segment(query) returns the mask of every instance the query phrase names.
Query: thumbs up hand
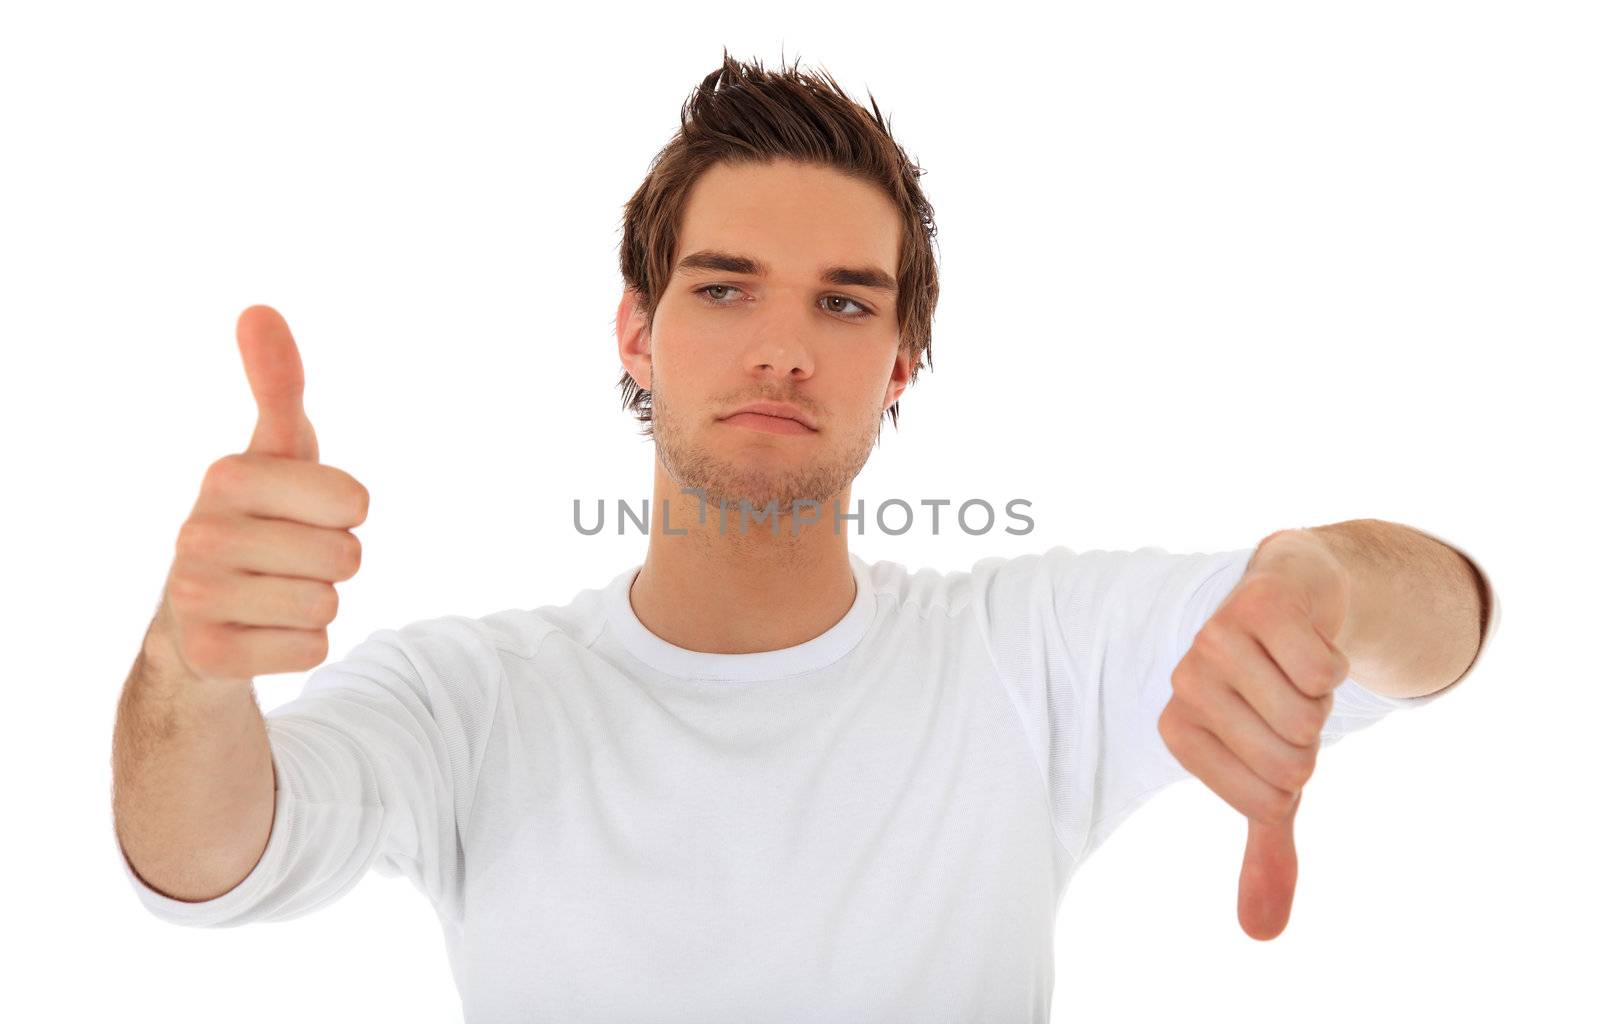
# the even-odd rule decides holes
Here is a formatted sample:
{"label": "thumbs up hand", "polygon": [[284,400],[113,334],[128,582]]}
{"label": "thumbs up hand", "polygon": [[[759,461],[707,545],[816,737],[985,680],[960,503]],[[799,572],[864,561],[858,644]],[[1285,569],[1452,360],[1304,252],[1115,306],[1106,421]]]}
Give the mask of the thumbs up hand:
{"label": "thumbs up hand", "polygon": [[1298,876],[1292,826],[1303,789],[1311,776],[1336,687],[1349,676],[1349,661],[1335,645],[1349,610],[1351,585],[1347,570],[1313,532],[1286,529],[1263,539],[1241,580],[1199,632],[1172,674],[1173,695],[1157,723],[1162,740],[1182,765],[1248,819],[1248,836],[1239,881],[1237,916],[1245,933],[1258,940],[1274,939],[1286,926]]}
{"label": "thumbs up hand", "polygon": [[236,339],[259,416],[248,448],[242,453],[224,456],[209,467],[193,510],[180,530],[161,605],[145,638],[145,656],[159,670],[179,673],[204,685],[247,685],[255,675],[312,669],[328,656],[327,627],[337,614],[338,598],[332,583],[352,578],[360,565],[361,545],[350,529],[366,520],[369,491],[347,472],[320,464],[316,434],[303,406],[304,374],[299,352],[283,318],[268,306],[251,306],[240,315]]}

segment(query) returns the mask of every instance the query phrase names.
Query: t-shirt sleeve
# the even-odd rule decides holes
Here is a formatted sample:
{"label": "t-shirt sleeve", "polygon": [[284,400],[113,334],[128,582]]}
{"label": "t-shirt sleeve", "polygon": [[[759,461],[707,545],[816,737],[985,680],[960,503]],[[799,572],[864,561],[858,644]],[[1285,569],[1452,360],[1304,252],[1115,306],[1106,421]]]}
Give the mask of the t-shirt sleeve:
{"label": "t-shirt sleeve", "polygon": [[249,875],[228,892],[200,903],[175,899],[149,886],[133,869],[118,841],[123,869],[145,907],[160,919],[187,926],[220,927],[296,918],[326,906],[350,891],[371,867],[387,877],[405,875],[443,913],[458,918],[463,872],[460,833],[468,819],[487,732],[505,677],[496,646],[483,623],[458,615],[373,632],[341,661],[320,666],[309,675],[299,696],[264,715],[277,785],[271,832],[262,856]]}
{"label": "t-shirt sleeve", "polygon": [[[1169,751],[1156,725],[1172,694],[1171,675],[1197,634],[1242,577],[1255,547],[1215,553],[1173,553],[1154,546],[1130,551],[1093,550],[1078,552],[1060,545],[1041,554],[984,559],[973,566],[974,598],[979,622],[999,674],[1014,703],[1045,782],[1058,841],[1078,866],[1137,808],[1170,783],[1192,776]],[[1370,725],[1393,710],[1419,707],[1460,686],[1465,674],[1448,688],[1422,697],[1398,700],[1368,690],[1352,677],[1339,684],[1320,739],[1323,747]],[[1475,560],[1490,601],[1486,615],[1490,624],[1467,675],[1476,667],[1498,620],[1498,602]]]}

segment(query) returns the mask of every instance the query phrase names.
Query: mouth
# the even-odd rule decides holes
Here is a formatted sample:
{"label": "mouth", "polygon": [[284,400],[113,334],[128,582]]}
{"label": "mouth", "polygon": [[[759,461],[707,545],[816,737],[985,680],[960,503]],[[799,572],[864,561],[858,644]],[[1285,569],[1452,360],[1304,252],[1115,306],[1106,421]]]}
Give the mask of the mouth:
{"label": "mouth", "polygon": [[815,432],[809,427],[795,420],[779,416],[750,412],[738,412],[719,421],[732,426],[763,432],[778,434],[810,434]]}
{"label": "mouth", "polygon": [[795,406],[776,402],[756,402],[748,405],[723,418],[722,421],[734,425],[780,433],[805,433],[816,432],[817,428],[811,418]]}

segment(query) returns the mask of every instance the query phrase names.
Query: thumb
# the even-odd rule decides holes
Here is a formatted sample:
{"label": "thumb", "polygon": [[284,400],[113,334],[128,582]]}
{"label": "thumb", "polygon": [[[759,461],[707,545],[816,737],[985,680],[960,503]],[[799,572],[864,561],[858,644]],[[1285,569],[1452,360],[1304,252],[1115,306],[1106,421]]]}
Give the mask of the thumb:
{"label": "thumb", "polygon": [[236,327],[237,342],[249,384],[258,408],[258,420],[247,451],[315,462],[320,458],[314,429],[303,408],[304,372],[298,349],[283,317],[269,306],[257,305],[247,308],[240,316]]}
{"label": "thumb", "polygon": [[1249,819],[1247,844],[1239,881],[1237,912],[1241,928],[1252,938],[1264,941],[1277,937],[1287,925],[1297,879],[1298,864],[1293,835],[1293,821],[1302,796],[1298,795],[1288,817],[1281,824],[1271,824]]}

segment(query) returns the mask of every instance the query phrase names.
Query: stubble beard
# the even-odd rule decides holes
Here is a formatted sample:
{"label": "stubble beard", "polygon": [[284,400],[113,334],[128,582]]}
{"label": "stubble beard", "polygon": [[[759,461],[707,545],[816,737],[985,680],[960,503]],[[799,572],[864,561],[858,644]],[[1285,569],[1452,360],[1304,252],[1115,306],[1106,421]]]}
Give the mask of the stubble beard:
{"label": "stubble beard", "polygon": [[[651,420],[658,461],[678,487],[702,491],[708,513],[725,506],[730,525],[737,523],[741,500],[747,502],[753,513],[764,513],[775,501],[779,517],[793,517],[800,502],[815,502],[817,506],[803,505],[800,509],[820,526],[833,522],[833,510],[827,505],[847,488],[865,464],[882,430],[877,415],[863,416],[844,429],[842,442],[831,445],[796,436],[795,443],[812,445],[816,450],[810,461],[790,467],[779,466],[776,459],[763,464],[760,446],[752,446],[730,460],[697,441],[690,425],[682,421],[656,373],[651,394]],[[692,492],[683,499],[699,515],[698,498]],[[705,431],[734,429],[708,422]],[[786,443],[786,435],[772,435],[775,444]]]}

